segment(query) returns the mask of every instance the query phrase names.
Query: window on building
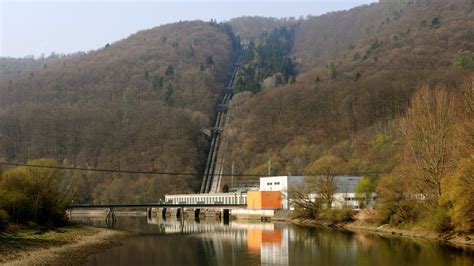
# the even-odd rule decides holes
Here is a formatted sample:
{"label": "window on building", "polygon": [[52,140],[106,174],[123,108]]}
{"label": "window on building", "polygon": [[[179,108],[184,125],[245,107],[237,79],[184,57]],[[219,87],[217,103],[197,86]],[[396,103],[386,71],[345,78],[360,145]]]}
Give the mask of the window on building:
{"label": "window on building", "polygon": [[280,182],[276,182],[273,184],[277,185],[280,185]]}
{"label": "window on building", "polygon": [[272,185],[272,182],[267,182],[267,185]]}

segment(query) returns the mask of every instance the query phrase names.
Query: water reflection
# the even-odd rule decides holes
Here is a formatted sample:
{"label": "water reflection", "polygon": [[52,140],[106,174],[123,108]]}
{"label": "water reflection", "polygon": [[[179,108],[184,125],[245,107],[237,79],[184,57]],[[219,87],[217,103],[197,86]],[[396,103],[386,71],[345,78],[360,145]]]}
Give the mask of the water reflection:
{"label": "water reflection", "polygon": [[[139,217],[118,217],[115,227],[145,233],[139,236],[129,239],[121,246],[107,250],[90,258],[85,265],[247,265],[398,265],[474,265],[474,255],[472,251],[454,249],[426,241],[386,237],[370,234],[354,233],[294,226],[282,224],[235,221],[225,224],[217,220],[183,220]],[[103,220],[90,217],[77,217],[74,219],[98,226],[104,226]]]}

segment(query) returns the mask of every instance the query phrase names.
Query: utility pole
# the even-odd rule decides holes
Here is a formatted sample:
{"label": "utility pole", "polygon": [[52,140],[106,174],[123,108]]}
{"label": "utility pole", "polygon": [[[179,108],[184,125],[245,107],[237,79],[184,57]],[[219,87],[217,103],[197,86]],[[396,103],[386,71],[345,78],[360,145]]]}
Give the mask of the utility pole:
{"label": "utility pole", "polygon": [[232,161],[231,170],[231,188],[234,188],[234,161]]}
{"label": "utility pole", "polygon": [[268,169],[268,175],[271,176],[272,176],[272,159],[270,156],[269,160]]}

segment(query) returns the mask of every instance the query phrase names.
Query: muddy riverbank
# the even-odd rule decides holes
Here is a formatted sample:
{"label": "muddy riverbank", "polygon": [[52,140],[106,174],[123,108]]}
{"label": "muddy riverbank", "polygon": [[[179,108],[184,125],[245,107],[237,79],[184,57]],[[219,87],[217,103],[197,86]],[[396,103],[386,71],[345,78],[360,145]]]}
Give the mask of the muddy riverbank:
{"label": "muddy riverbank", "polygon": [[95,254],[113,246],[120,245],[122,240],[134,234],[133,233],[122,231],[109,229],[75,225],[55,230],[50,230],[42,232],[35,229],[21,229],[4,232],[0,234],[0,265],[81,265],[91,255]]}

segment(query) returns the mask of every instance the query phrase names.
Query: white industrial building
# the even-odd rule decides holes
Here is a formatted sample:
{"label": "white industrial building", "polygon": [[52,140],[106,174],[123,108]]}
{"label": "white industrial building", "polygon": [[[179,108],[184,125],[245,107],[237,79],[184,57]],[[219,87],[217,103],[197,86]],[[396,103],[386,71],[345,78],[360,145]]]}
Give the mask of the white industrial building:
{"label": "white industrial building", "polygon": [[260,177],[260,186],[259,191],[280,191],[281,193],[282,209],[287,210],[291,207],[289,203],[288,194],[288,187],[292,186],[296,186],[304,182],[304,176],[274,176],[270,177]]}
{"label": "white industrial building", "polygon": [[[355,190],[356,184],[364,177],[358,176],[335,176],[335,182],[337,183],[337,187],[333,197],[332,208],[340,208],[344,206],[349,206],[353,209],[360,209],[363,201],[366,199],[362,198],[357,195]],[[376,198],[376,193],[372,193],[369,205],[370,208]],[[317,195],[315,194],[310,194],[310,198],[315,199]]]}
{"label": "white industrial building", "polygon": [[[336,176],[335,179],[337,186],[332,205],[335,208],[340,208],[344,206],[349,206],[353,209],[360,209],[362,203],[364,199],[359,197],[356,195],[355,186],[363,177],[359,176]],[[305,180],[305,176],[275,176],[271,177],[260,177],[260,191],[281,191],[282,195],[282,209],[287,210],[292,209],[290,202],[292,200],[288,198],[288,188],[302,184]],[[376,198],[376,193],[372,193],[369,206],[371,206]],[[315,199],[317,195],[315,194],[310,194],[309,198]]]}

